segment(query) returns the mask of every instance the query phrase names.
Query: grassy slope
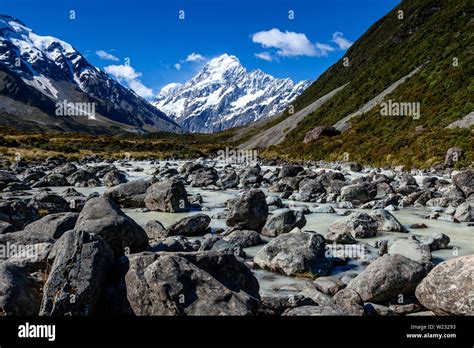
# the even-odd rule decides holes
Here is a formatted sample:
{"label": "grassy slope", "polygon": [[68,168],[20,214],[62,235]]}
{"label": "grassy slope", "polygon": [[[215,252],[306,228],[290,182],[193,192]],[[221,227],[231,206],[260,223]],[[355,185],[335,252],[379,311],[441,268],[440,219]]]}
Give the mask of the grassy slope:
{"label": "grassy slope", "polygon": [[[378,165],[404,164],[409,166],[426,167],[442,160],[447,149],[452,146],[461,146],[465,151],[465,155],[459,165],[469,165],[474,159],[473,133],[468,130],[445,130],[445,126],[474,110],[472,99],[474,88],[473,80],[472,12],[468,6],[468,0],[445,1],[439,0],[411,0],[403,2],[386,16],[372,26],[346,53],[351,63],[350,68],[344,67],[341,60],[329,69],[295,101],[296,108],[300,109],[332,90],[350,81],[346,88],[321,108],[304,119],[295,130],[289,133],[283,144],[269,148],[263,155],[270,157],[278,156],[293,159],[324,159],[331,160],[342,159],[344,151],[349,153],[351,160]],[[336,137],[324,137],[306,145],[302,143],[305,133],[319,125],[331,125],[343,117],[355,111],[394,82],[423,63],[427,64],[419,73],[407,81],[388,97],[398,102],[421,102],[421,117],[418,121],[408,117],[381,117],[377,106],[371,112],[351,120],[352,128],[348,132]],[[456,56],[459,60],[459,66],[454,68],[451,61]],[[397,19],[399,9],[404,10],[404,20]],[[415,133],[415,127],[422,125],[426,130]]]}
{"label": "grassy slope", "polygon": [[17,131],[0,126],[0,154],[7,157],[12,158],[19,152],[23,158],[30,160],[36,160],[50,156],[61,155],[73,158],[77,158],[90,154],[97,154],[106,158],[124,158],[128,153],[132,158],[147,159],[166,159],[174,157],[185,158],[194,158],[214,154],[225,146],[223,142],[230,136],[225,131],[215,135],[205,135],[195,134],[179,135],[167,133],[154,133],[137,135],[129,134],[110,136],[99,136],[77,133],[60,133],[62,132],[44,134],[32,133],[27,133],[23,131]]}

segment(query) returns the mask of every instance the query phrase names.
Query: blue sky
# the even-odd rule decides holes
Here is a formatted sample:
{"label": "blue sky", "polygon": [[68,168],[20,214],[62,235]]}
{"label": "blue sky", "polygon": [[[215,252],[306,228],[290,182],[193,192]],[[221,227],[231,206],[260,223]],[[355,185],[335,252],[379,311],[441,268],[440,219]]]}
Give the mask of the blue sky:
{"label": "blue sky", "polygon": [[[0,0],[0,13],[9,14],[18,18],[40,35],[55,36],[71,44],[88,58],[91,63],[101,68],[124,64],[124,59],[128,57],[133,71],[123,72],[125,83],[135,80],[145,89],[143,94],[157,93],[161,87],[171,82],[184,82],[195,74],[207,60],[224,53],[236,55],[245,67],[252,70],[257,68],[277,77],[289,77],[295,81],[316,78],[343,55],[348,42],[354,42],[376,21],[398,4],[400,0],[239,0],[233,1],[211,0]],[[184,10],[184,20],[179,19],[179,10]],[[294,10],[294,19],[289,19],[289,10]],[[119,68],[108,68],[120,76]],[[76,18],[70,19],[70,10],[74,10]]]}

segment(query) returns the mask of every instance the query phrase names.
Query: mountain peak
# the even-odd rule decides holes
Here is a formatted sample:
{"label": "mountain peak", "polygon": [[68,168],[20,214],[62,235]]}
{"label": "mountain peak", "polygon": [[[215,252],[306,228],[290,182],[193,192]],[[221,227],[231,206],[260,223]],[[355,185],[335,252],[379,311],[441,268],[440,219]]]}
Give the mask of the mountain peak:
{"label": "mountain peak", "polygon": [[240,65],[240,61],[239,60],[236,56],[227,54],[228,53],[225,53],[221,55],[215,58],[214,58],[207,63],[206,66],[215,68],[216,67],[220,68],[225,67],[236,65]]}
{"label": "mountain peak", "polygon": [[232,55],[224,54],[212,59],[208,62],[206,64],[196,76],[193,80],[195,83],[199,82],[195,80],[205,80],[218,81],[224,79],[228,75],[234,75],[238,73],[244,73],[245,71],[238,58]]}
{"label": "mountain peak", "polygon": [[296,84],[289,78],[282,79],[276,78],[260,70],[248,71],[241,64],[237,57],[229,54],[223,54],[211,60],[190,80],[183,84],[170,84],[162,88],[153,105],[177,121],[185,128],[193,132],[213,132],[236,126],[240,126],[248,123],[280,112],[309,85],[311,81],[302,81]]}

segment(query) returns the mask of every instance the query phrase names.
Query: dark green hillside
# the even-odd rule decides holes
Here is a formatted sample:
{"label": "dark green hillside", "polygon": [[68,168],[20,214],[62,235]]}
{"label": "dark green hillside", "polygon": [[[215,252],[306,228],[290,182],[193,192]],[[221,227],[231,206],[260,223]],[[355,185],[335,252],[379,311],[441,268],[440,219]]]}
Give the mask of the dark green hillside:
{"label": "dark green hillside", "polygon": [[[351,65],[344,68],[342,59],[330,68],[295,101],[296,109],[300,109],[334,89],[350,81],[348,86],[322,107],[305,118],[286,138],[283,144],[267,149],[264,154],[269,157],[277,155],[299,159],[342,159],[344,151],[349,153],[351,160],[378,165],[395,164],[423,167],[442,161],[446,150],[452,146],[460,146],[466,153],[459,165],[469,165],[474,159],[474,143],[472,130],[443,128],[474,110],[473,94],[474,90],[473,72],[474,37],[473,7],[469,0],[409,0],[403,2],[371,27],[345,54]],[[336,137],[324,137],[307,144],[302,143],[305,133],[320,125],[332,125],[342,118],[354,112],[389,86],[422,64],[423,68],[384,99],[402,102],[419,102],[421,106],[421,117],[417,121],[410,117],[381,117],[377,106],[368,113],[351,120],[352,129]],[[398,18],[399,10],[403,11],[403,19]],[[453,66],[454,57],[458,62],[458,66]]]}

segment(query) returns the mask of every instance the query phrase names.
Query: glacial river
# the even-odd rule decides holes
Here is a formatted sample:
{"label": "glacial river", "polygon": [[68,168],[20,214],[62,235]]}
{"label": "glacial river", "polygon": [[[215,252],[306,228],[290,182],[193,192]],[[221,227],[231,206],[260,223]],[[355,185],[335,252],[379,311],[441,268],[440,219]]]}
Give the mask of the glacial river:
{"label": "glacial river", "polygon": [[[359,243],[369,244],[376,240],[406,238],[411,234],[422,237],[429,236],[436,232],[448,235],[451,240],[450,244],[451,248],[432,252],[433,262],[438,263],[447,259],[463,255],[474,254],[474,227],[468,227],[466,223],[453,223],[444,221],[423,219],[431,210],[427,207],[419,208],[410,207],[391,212],[406,228],[415,223],[424,223],[428,228],[412,230],[408,233],[378,232],[376,237],[359,240]],[[229,199],[239,195],[240,190],[231,189],[223,191],[214,191],[186,186],[187,192],[191,194],[199,193],[203,198],[203,207],[209,210],[201,212],[210,216],[223,211],[225,202]],[[183,217],[199,213],[201,211],[193,211],[180,213],[144,212],[140,209],[123,209],[125,213],[135,220],[139,225],[143,226],[150,220],[159,220],[166,228]],[[259,281],[262,292],[272,292],[275,287],[291,288],[292,284],[304,283],[311,280],[283,276],[263,270],[253,270]],[[341,217],[336,214],[312,213],[305,216],[307,221],[306,226],[301,230],[315,231],[324,235],[327,233],[329,225]],[[151,171],[159,165],[151,165],[147,161],[132,162],[132,166],[122,166],[120,162],[115,163],[117,168],[127,173],[129,181],[144,178],[151,177]],[[361,262],[351,260],[347,265],[338,267],[332,271],[332,275],[355,275],[363,270],[364,266]],[[74,188],[87,196],[93,192],[103,193],[106,189],[104,186],[94,188]],[[306,206],[311,210],[317,206],[330,205],[338,211],[337,204],[320,204],[297,202],[292,201],[293,206]],[[225,219],[212,219],[210,228],[226,228]],[[244,249],[249,261],[263,245],[260,245]],[[184,163],[180,161],[173,162],[167,161],[176,169]],[[66,187],[51,187],[54,192],[61,193]],[[350,179],[360,175],[359,173],[343,174]],[[143,171],[133,171],[137,167],[143,168]],[[288,200],[282,200],[284,204],[289,204]],[[368,245],[366,249],[376,251]],[[266,194],[270,194],[266,190],[262,189]]]}

